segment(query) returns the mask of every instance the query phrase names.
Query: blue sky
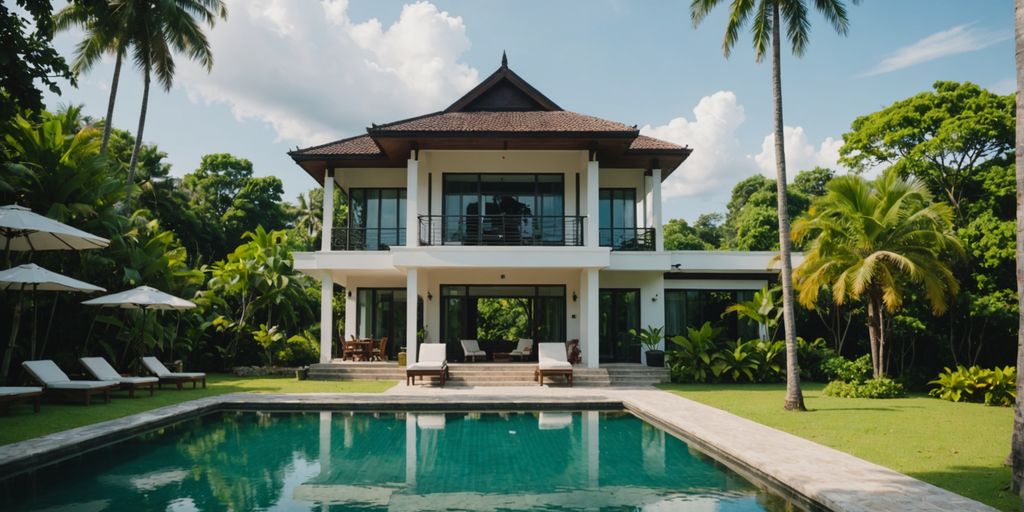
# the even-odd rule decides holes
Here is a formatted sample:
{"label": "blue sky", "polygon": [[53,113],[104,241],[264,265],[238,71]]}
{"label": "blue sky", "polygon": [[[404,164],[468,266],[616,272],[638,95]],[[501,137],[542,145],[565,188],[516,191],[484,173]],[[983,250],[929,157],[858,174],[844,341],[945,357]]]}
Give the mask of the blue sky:
{"label": "blue sky", "polygon": [[[693,219],[702,212],[723,211],[732,185],[743,177],[772,170],[769,66],[754,62],[747,33],[727,61],[720,50],[726,10],[721,9],[695,29],[689,21],[685,2],[608,0],[510,1],[435,0],[431,2],[371,1],[228,0],[230,17],[210,33],[216,61],[211,74],[179,58],[178,79],[170,92],[154,89],[144,140],[157,143],[168,154],[176,176],[192,171],[204,153],[228,152],[253,160],[257,174],[281,177],[289,200],[316,184],[284,154],[288,149],[361,133],[366,126],[442,109],[496,68],[504,49],[514,70],[564,108],[643,127],[644,132],[694,147],[694,155],[665,183],[667,216]],[[971,81],[1004,94],[1013,91],[1012,1],[912,0],[868,1],[850,8],[851,32],[846,38],[836,35],[817,14],[812,19],[811,45],[804,58],[782,57],[788,164],[792,172],[815,165],[833,165],[841,137],[855,117],[929,88],[935,80]],[[113,64],[106,60],[80,79],[77,90],[66,85],[61,96],[47,95],[47,104],[82,103],[90,115],[103,116]],[[114,125],[135,131],[142,84],[137,71],[123,74]],[[56,37],[57,49],[68,56],[81,34],[69,33]]]}

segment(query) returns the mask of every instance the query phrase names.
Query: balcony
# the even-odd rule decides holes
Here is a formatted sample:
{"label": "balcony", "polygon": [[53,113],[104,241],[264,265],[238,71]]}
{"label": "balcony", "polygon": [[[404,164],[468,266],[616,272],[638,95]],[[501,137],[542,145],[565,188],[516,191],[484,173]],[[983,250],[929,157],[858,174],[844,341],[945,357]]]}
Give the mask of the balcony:
{"label": "balcony", "polygon": [[348,227],[332,229],[331,250],[346,251],[364,251],[387,250],[392,246],[405,246],[406,232],[405,227],[387,228],[371,228]]}
{"label": "balcony", "polygon": [[419,217],[419,232],[420,244],[426,246],[448,245],[457,246],[583,246],[584,217],[580,216],[487,215],[429,215]]}
{"label": "balcony", "polygon": [[603,247],[609,247],[614,251],[655,251],[655,228],[599,228],[599,245]]}

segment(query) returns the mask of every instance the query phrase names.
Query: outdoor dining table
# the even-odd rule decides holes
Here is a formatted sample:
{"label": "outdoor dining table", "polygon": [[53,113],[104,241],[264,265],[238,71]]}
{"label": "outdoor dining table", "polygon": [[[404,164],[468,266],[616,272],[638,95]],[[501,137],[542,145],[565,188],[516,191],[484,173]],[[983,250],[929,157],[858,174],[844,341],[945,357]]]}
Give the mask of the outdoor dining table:
{"label": "outdoor dining table", "polygon": [[376,342],[375,340],[367,338],[353,341],[351,340],[344,343],[356,346],[357,350],[353,357],[359,357],[362,361],[368,360],[373,347]]}

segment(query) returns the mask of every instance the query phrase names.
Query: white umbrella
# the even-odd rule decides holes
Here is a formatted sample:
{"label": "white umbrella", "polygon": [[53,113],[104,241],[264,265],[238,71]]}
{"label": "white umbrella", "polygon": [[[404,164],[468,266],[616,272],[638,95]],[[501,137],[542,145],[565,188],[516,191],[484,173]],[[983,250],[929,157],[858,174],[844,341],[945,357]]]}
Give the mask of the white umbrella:
{"label": "white umbrella", "polygon": [[[166,293],[154,288],[145,285],[126,291],[103,296],[82,302],[82,304],[98,306],[115,307],[127,309],[143,309],[143,327],[145,324],[147,310],[181,310],[193,308],[197,306],[192,302]],[[128,347],[124,348],[126,355]]]}
{"label": "white umbrella", "polygon": [[109,244],[109,240],[86,232],[33,212],[27,208],[17,205],[0,206],[0,233],[5,251],[66,250],[97,249],[105,247]]}
{"label": "white umbrella", "polygon": [[[25,264],[0,272],[0,290],[31,291],[33,295],[37,291],[62,291],[89,292],[106,291],[103,288],[53,272],[34,264]],[[0,379],[5,381],[12,356],[20,324],[20,313],[23,295],[19,293],[15,307],[9,343],[4,353],[3,362],[3,374]],[[35,349],[36,333],[33,327],[33,331],[30,355],[35,358]]]}

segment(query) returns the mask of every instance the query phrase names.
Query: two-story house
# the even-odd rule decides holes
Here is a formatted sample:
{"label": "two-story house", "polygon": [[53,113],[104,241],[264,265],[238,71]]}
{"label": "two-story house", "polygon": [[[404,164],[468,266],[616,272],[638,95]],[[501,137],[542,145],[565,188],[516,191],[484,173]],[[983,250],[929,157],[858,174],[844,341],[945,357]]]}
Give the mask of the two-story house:
{"label": "two-story house", "polygon": [[[463,360],[459,339],[476,339],[493,330],[493,308],[515,308],[517,334],[541,343],[579,339],[584,367],[593,368],[608,362],[642,362],[642,349],[628,332],[648,326],[664,326],[667,335],[686,332],[684,327],[710,321],[724,325],[728,335],[757,336],[756,327],[721,315],[726,305],[749,296],[775,276],[771,253],[663,250],[662,182],[674,172],[683,172],[692,149],[639,134],[637,127],[564,110],[513,72],[504,58],[500,68],[445,110],[367,128],[367,134],[293,151],[289,156],[324,187],[327,199],[340,187],[348,201],[347,225],[333,226],[332,201],[324,201],[322,246],[320,251],[294,254],[296,269],[322,280],[321,362],[331,362],[339,337],[390,337],[392,354],[405,345],[410,360],[416,361],[418,332],[426,331],[426,342],[447,342],[450,361]],[[343,334],[336,331],[331,305],[335,284],[345,287],[346,303]],[[480,339],[481,345],[498,341]]]}

